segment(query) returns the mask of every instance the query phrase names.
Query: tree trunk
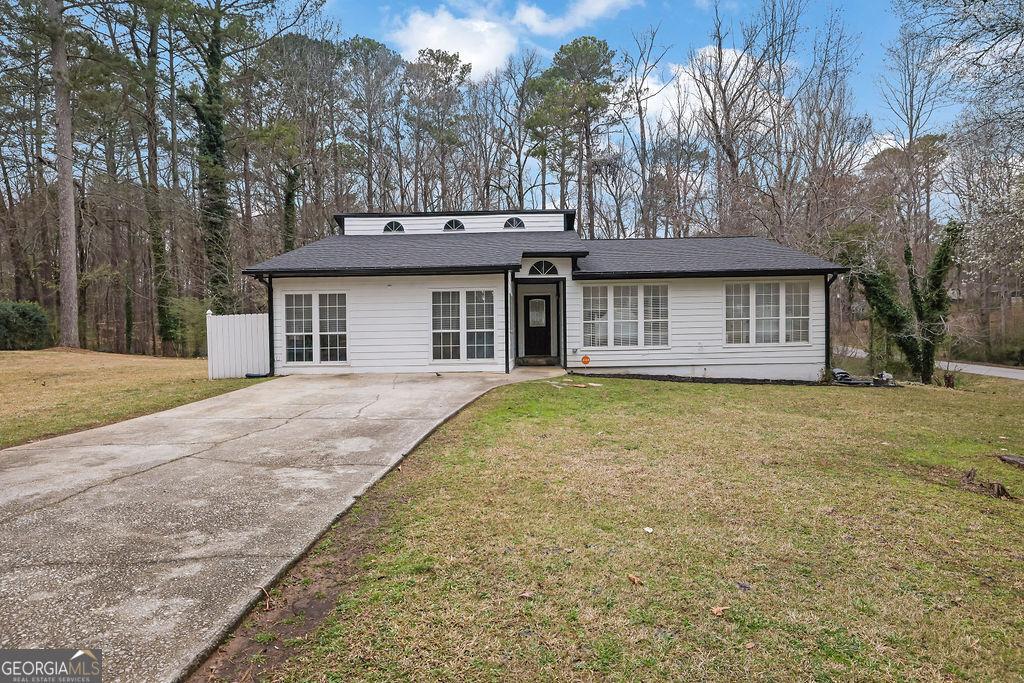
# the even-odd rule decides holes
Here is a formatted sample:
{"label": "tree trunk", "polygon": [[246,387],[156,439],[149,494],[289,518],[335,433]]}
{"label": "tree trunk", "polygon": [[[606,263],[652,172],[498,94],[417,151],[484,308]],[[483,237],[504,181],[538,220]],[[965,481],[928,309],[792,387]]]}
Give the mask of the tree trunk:
{"label": "tree trunk", "polygon": [[145,117],[147,148],[145,202],[150,250],[153,286],[157,321],[157,332],[160,339],[161,352],[166,356],[174,355],[178,324],[169,305],[174,291],[173,283],[167,271],[167,254],[158,182],[158,127],[157,104],[157,79],[160,18],[152,9],[147,14],[148,37],[144,78]]}
{"label": "tree trunk", "polygon": [[60,345],[69,347],[80,348],[78,333],[78,290],[77,245],[74,198],[72,121],[67,53],[63,15],[63,0],[45,0],[51,38],[51,58],[53,79],[56,128],[55,148],[57,171],[56,185],[59,232],[60,272]]}
{"label": "tree trunk", "polygon": [[200,212],[206,258],[206,288],[212,310],[217,314],[233,313],[236,307],[233,289],[231,244],[229,230],[229,214],[224,125],[224,98],[222,78],[224,30],[219,5],[213,15],[210,35],[205,51],[206,72],[202,90],[202,99],[193,99],[190,103],[196,115],[199,131],[197,150],[198,164],[198,181]]}

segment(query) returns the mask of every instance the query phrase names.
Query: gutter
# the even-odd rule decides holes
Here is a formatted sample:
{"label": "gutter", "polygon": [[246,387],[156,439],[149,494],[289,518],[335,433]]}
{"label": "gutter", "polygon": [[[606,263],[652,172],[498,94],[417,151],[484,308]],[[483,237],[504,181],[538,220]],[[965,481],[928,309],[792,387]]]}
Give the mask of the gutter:
{"label": "gutter", "polygon": [[610,271],[603,272],[589,271],[575,271],[572,276],[574,280],[601,280],[634,279],[679,278],[749,277],[769,277],[819,275],[833,275],[849,272],[849,268],[821,268],[819,269],[782,270],[745,270],[711,271]]}
{"label": "gutter", "polygon": [[514,263],[483,266],[455,267],[440,267],[422,268],[418,267],[396,268],[380,268],[304,270],[265,270],[243,269],[242,274],[259,279],[263,277],[342,277],[365,276],[394,276],[472,274],[499,274],[522,268],[519,261]]}

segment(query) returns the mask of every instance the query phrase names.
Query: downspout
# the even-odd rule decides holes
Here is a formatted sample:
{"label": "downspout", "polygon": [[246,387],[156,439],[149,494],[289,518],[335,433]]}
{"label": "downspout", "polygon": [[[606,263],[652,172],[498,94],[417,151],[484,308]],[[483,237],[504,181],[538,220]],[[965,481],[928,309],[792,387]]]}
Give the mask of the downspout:
{"label": "downspout", "polygon": [[268,343],[269,365],[269,372],[264,374],[250,373],[245,374],[247,378],[262,378],[274,376],[275,368],[273,323],[274,319],[273,298],[273,291],[272,276],[267,276],[257,275],[257,280],[261,282],[267,289],[268,312]]}
{"label": "downspout", "polygon": [[831,381],[832,361],[831,330],[831,299],[830,290],[831,286],[837,278],[838,274],[825,275],[825,382]]}

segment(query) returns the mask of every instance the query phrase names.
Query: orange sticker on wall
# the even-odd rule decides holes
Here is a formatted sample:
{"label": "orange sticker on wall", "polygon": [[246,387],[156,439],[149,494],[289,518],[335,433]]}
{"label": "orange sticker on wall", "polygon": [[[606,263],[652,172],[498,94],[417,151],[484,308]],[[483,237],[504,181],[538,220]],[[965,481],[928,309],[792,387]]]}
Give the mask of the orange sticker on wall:
{"label": "orange sticker on wall", "polygon": [[588,355],[584,355],[581,359],[581,363],[584,365],[589,365],[590,361],[590,357]]}

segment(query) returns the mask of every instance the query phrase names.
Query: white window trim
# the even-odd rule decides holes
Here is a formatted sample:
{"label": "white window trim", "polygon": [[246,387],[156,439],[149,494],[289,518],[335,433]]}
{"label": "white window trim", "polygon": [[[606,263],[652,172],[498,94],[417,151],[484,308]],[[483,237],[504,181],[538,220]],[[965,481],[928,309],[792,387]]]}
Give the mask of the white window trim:
{"label": "white window trim", "polygon": [[[563,264],[564,257],[547,257],[545,258],[532,258],[528,260],[524,260],[522,265],[515,277],[516,280],[521,281],[529,279],[546,278],[557,279],[555,278],[567,279],[566,273],[571,271],[571,261],[566,260]],[[534,274],[530,273],[530,268],[543,261],[548,261],[556,268],[557,272],[550,274]]]}
{"label": "white window trim", "polygon": [[[672,348],[672,314],[671,310],[672,288],[670,283],[663,281],[587,281],[581,284],[580,293],[580,324],[581,344],[583,340],[584,300],[582,287],[607,287],[606,296],[608,315],[607,319],[609,344],[604,346],[580,346],[580,352],[666,350]],[[638,286],[638,345],[613,345],[615,320],[614,301],[614,286]],[[668,290],[668,317],[664,319],[667,323],[668,333],[668,344],[644,346],[644,329],[645,318],[644,303],[644,286],[666,286]]]}
{"label": "white window trim", "polygon": [[[433,288],[428,291],[427,303],[428,311],[428,345],[427,350],[428,360],[431,365],[465,364],[469,365],[490,364],[498,363],[499,349],[498,340],[500,339],[498,327],[498,315],[500,298],[495,287],[481,287],[465,286],[463,287],[445,287]],[[433,359],[433,352],[432,301],[434,292],[460,292],[459,310],[460,358],[456,359]],[[487,358],[467,359],[468,330],[466,324],[466,311],[467,299],[466,293],[470,291],[478,291],[491,292],[494,308],[494,327],[490,330],[472,330],[476,332],[484,332],[491,331],[494,336],[494,358]]]}
{"label": "white window trim", "polygon": [[[283,366],[294,367],[311,367],[315,366],[336,367],[351,366],[351,346],[350,315],[350,296],[348,290],[332,289],[330,290],[316,291],[308,290],[283,292],[281,305],[284,312],[282,316],[284,326],[282,335],[284,340],[283,350]],[[346,361],[320,361],[320,355],[319,294],[345,294],[346,352]],[[287,361],[287,328],[286,307],[284,303],[286,295],[310,295],[312,300],[313,352],[313,361]]]}
{"label": "white window trim", "polygon": [[[812,311],[814,285],[811,280],[791,279],[786,280],[778,279],[759,279],[747,280],[725,280],[722,285],[721,292],[722,297],[721,314],[721,341],[724,348],[772,348],[793,347],[797,348],[813,346],[814,339],[812,322],[814,317]],[[779,285],[779,293],[780,299],[778,320],[780,333],[778,342],[756,342],[756,284],[774,283]],[[808,287],[808,340],[797,342],[785,342],[785,320],[786,286],[791,283],[806,283]],[[726,287],[733,284],[749,285],[749,320],[748,341],[740,343],[732,343],[727,341],[726,327]]]}

